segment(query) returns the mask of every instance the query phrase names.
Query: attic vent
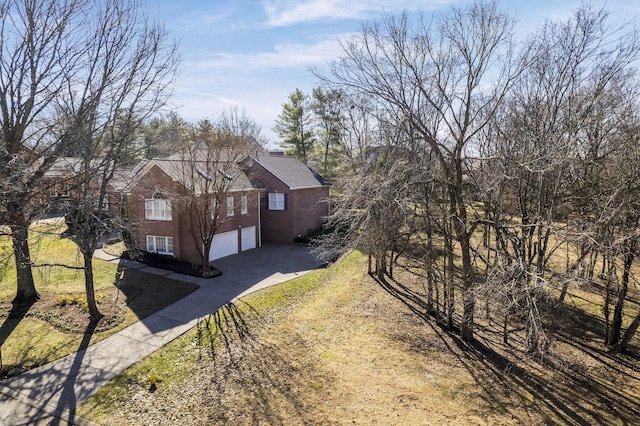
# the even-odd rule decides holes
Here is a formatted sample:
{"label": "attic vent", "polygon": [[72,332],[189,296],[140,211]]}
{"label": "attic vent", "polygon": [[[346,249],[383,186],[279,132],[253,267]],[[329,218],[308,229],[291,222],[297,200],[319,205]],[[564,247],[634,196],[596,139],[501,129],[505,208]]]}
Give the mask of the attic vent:
{"label": "attic vent", "polygon": [[206,173],[200,169],[196,169],[197,173],[208,181],[210,182],[214,179]]}
{"label": "attic vent", "polygon": [[233,180],[233,177],[228,174],[221,169],[218,169],[218,172],[222,174],[226,179],[230,181]]}
{"label": "attic vent", "polygon": [[163,193],[158,190],[157,189],[154,193],[152,198],[155,199],[163,199],[165,198]]}

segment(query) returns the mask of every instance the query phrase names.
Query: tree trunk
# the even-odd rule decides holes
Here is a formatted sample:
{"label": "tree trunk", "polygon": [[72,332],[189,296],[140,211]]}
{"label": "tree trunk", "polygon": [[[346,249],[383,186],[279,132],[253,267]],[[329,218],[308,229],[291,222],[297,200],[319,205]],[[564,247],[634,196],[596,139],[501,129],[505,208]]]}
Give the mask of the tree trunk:
{"label": "tree trunk", "polygon": [[615,353],[619,353],[626,348],[628,344],[634,336],[640,326],[640,311],[639,311],[629,327],[626,331],[621,341],[614,346],[611,351]]}
{"label": "tree trunk", "polygon": [[[474,325],[475,295],[473,291],[473,283],[472,264],[470,250],[470,241],[464,222],[458,224],[457,235],[461,248],[462,260],[463,301],[463,313],[460,333],[463,340],[467,342],[473,341],[474,337],[473,329]],[[461,218],[466,221],[466,217],[461,214]],[[464,226],[464,230],[459,228]]]}
{"label": "tree trunk", "polygon": [[606,278],[603,271],[602,276],[605,282],[604,295],[603,309],[602,307],[603,315],[605,320],[605,324],[604,337],[605,345],[609,345],[610,329],[611,325],[610,316],[610,307],[612,294],[611,283],[614,276],[614,270],[615,264],[608,261],[608,256],[603,256],[603,270],[605,264],[609,263],[608,272]]}
{"label": "tree trunk", "polygon": [[624,304],[627,296],[630,274],[630,270],[635,257],[636,240],[632,240],[628,251],[624,257],[624,267],[620,289],[618,293],[618,299],[615,306],[613,318],[607,341],[607,344],[611,346],[617,344],[620,338],[622,327]]}
{"label": "tree trunk", "polygon": [[474,337],[474,331],[473,333],[474,323],[475,296],[471,290],[466,290],[463,294],[463,312],[461,328],[460,333],[462,340],[469,342],[473,341]]}
{"label": "tree trunk", "polygon": [[445,279],[443,285],[443,293],[445,312],[447,327],[452,328],[453,326],[453,319],[455,296],[455,284],[453,250],[451,239],[446,233],[445,235],[445,244],[446,248],[445,257],[446,255]]}
{"label": "tree trunk", "polygon": [[28,303],[32,303],[40,298],[35,288],[32,271],[32,266],[28,242],[28,224],[23,224],[20,226],[12,227],[11,234],[15,260],[17,283],[17,293],[12,303],[17,304]]}
{"label": "tree trunk", "polygon": [[95,320],[100,319],[102,316],[98,309],[95,297],[94,284],[94,280],[92,264],[92,253],[83,252],[84,267],[85,285],[85,289],[87,304],[89,311],[90,319]]}
{"label": "tree trunk", "polygon": [[208,241],[205,241],[203,251],[201,255],[201,265],[202,271],[201,271],[203,276],[208,273],[210,272],[209,254],[211,249],[212,241],[212,239]]}

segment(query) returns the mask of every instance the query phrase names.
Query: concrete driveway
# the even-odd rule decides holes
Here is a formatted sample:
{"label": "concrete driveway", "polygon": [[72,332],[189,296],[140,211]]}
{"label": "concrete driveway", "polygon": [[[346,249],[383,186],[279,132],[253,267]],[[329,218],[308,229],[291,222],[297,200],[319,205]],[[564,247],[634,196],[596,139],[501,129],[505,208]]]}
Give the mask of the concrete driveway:
{"label": "concrete driveway", "polygon": [[116,375],[192,328],[202,319],[232,301],[253,292],[300,276],[320,266],[322,262],[313,256],[305,245],[266,245],[262,247],[212,262],[224,275],[213,279],[204,279],[177,274],[166,270],[148,267],[131,261],[117,259],[100,251],[95,256],[150,274],[150,280],[155,275],[198,284],[200,288],[186,297],[88,348],[14,377],[0,382],[0,425],[76,424],[83,425],[91,423],[74,415],[75,408],[96,392]]}

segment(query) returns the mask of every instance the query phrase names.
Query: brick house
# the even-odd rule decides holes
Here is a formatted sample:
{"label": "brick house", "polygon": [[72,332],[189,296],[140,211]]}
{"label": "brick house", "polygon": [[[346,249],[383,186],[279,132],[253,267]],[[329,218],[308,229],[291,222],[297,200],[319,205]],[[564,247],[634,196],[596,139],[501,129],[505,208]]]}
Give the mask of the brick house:
{"label": "brick house", "polygon": [[329,183],[307,166],[294,157],[287,157],[280,153],[273,153],[267,154],[250,156],[242,160],[243,168],[255,186],[263,190],[260,207],[262,230],[262,240],[266,242],[285,243],[292,243],[298,239],[306,237],[322,225],[323,219],[330,213]]}
{"label": "brick house", "polygon": [[[196,264],[201,261],[196,241],[191,235],[193,218],[185,212],[179,199],[187,194],[187,183],[183,174],[179,173],[174,160],[168,159],[154,159],[140,164],[132,171],[133,177],[126,190],[127,219],[132,225],[131,236],[135,247],[146,251],[169,255]],[[217,207],[220,224],[213,241],[209,256],[210,261],[259,246],[259,214],[258,210],[259,190],[253,187],[245,175],[239,172],[234,174],[230,186],[226,189],[223,202]]]}
{"label": "brick house", "polygon": [[[321,226],[323,219],[329,212],[329,185],[324,179],[295,158],[265,154],[246,157],[235,165],[232,182],[219,208],[219,217],[224,218],[214,237],[209,261],[261,246],[262,242],[293,243],[297,238],[307,236]],[[177,171],[175,159],[164,159],[145,160],[133,169],[130,182],[123,191],[126,202],[128,219],[132,225],[132,239],[135,247],[151,252],[170,255],[187,262],[198,263],[200,258],[195,241],[190,233],[190,216],[182,210],[177,200],[187,192],[184,175]]]}
{"label": "brick house", "polygon": [[87,192],[79,195],[79,191],[83,191],[82,183],[85,177],[83,173],[83,159],[76,157],[58,157],[44,174],[41,184],[49,198],[48,208],[53,210],[49,213],[60,214],[68,213],[80,196],[85,201],[90,201],[96,211],[101,211],[115,217],[118,213],[119,205],[119,198],[112,183],[107,184],[101,204],[99,206],[100,186],[101,161],[97,159],[91,162],[89,169],[94,175],[90,180],[90,185]]}

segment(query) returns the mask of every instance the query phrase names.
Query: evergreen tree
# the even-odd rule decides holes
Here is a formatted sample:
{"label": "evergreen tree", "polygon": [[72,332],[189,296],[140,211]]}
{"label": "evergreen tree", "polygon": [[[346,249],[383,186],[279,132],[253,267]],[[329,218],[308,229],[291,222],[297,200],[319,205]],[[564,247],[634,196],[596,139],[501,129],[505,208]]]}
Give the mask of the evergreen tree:
{"label": "evergreen tree", "polygon": [[283,141],[279,145],[284,148],[288,154],[292,154],[306,164],[308,163],[308,157],[312,149],[315,142],[315,138],[312,124],[311,109],[308,96],[298,89],[290,94],[288,103],[283,104],[283,109],[273,129]]}

